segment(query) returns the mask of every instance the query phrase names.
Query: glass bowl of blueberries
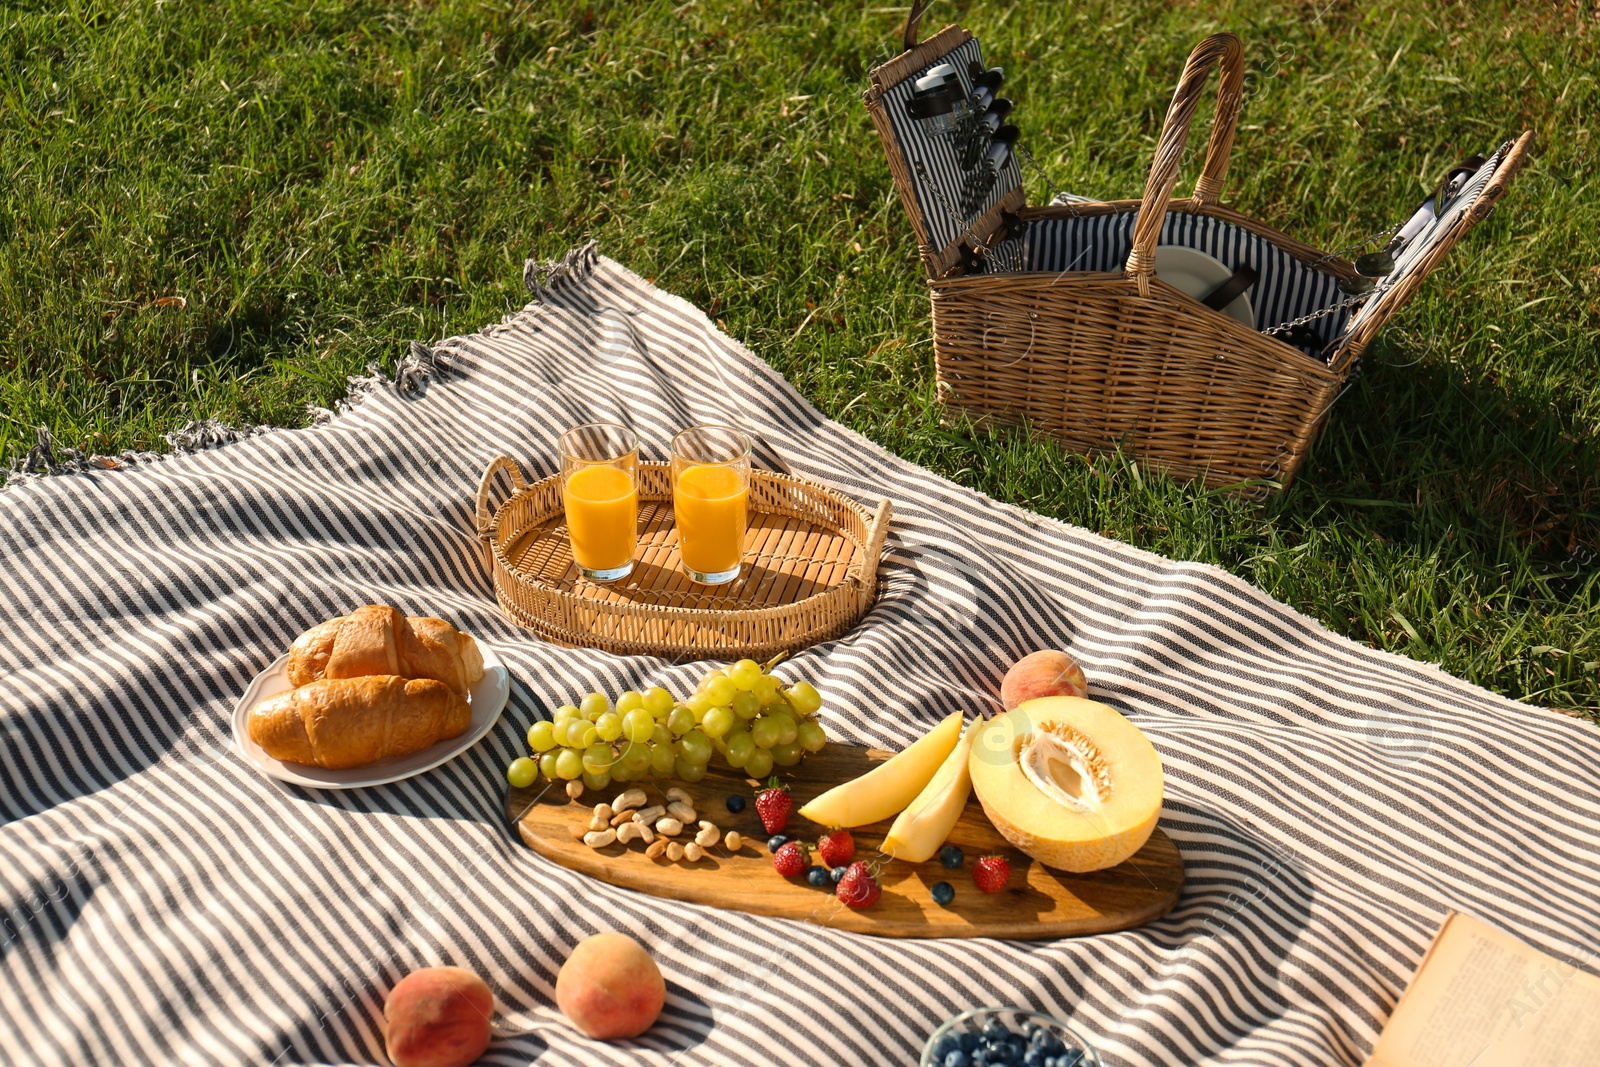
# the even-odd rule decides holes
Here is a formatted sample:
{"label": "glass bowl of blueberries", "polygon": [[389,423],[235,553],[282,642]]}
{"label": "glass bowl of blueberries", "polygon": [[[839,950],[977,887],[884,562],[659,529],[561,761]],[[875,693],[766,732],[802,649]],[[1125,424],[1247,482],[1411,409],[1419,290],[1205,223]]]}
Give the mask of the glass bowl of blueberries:
{"label": "glass bowl of blueberries", "polygon": [[921,1067],[1001,1067],[1102,1067],[1102,1060],[1084,1038],[1060,1020],[1027,1009],[1012,1007],[984,1007],[963,1012],[950,1019],[931,1035],[923,1050],[920,1062]]}

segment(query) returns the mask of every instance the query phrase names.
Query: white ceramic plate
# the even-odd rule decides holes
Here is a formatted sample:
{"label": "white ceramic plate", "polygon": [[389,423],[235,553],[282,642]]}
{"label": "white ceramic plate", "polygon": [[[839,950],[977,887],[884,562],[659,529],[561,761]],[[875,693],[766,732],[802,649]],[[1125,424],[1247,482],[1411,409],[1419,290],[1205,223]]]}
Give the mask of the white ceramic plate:
{"label": "white ceramic plate", "polygon": [[[1180,246],[1161,245],[1156,248],[1156,274],[1165,283],[1198,300],[1232,277],[1233,272],[1217,259],[1197,250]],[[1242,294],[1223,309],[1222,313],[1254,330],[1254,313],[1247,294]]]}
{"label": "white ceramic plate", "polygon": [[292,688],[286,673],[287,653],[254,678],[236,705],[232,720],[233,743],[247,763],[266,776],[312,788],[345,789],[388,784],[431,770],[470,748],[490,730],[497,721],[509,698],[509,675],[506,666],[482,640],[477,641],[485,664],[484,677],[470,690],[471,722],[465,733],[408,756],[387,758],[355,768],[334,770],[273,759],[249,738],[247,727],[248,712],[255,704]]}

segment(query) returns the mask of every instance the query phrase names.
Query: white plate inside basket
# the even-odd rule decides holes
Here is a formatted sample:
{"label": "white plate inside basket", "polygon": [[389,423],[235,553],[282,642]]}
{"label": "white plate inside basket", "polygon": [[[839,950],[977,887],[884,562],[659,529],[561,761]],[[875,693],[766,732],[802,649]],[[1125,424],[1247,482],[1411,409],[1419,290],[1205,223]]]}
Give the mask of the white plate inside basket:
{"label": "white plate inside basket", "polygon": [[[1156,247],[1156,274],[1162,281],[1198,301],[1231,278],[1233,273],[1222,262],[1204,252],[1181,246],[1164,245]],[[1220,312],[1254,330],[1254,312],[1247,294],[1241,294]]]}
{"label": "white plate inside basket", "polygon": [[249,738],[247,727],[248,712],[255,704],[292,688],[286,673],[287,653],[254,678],[236,705],[232,720],[233,742],[245,761],[261,773],[279,780],[313,788],[342,789],[374,786],[392,783],[435,768],[470,748],[494,726],[509,698],[508,668],[482,640],[477,643],[484,659],[485,675],[470,691],[471,722],[464,734],[435,744],[410,756],[385,758],[356,768],[334,770],[273,759]]}

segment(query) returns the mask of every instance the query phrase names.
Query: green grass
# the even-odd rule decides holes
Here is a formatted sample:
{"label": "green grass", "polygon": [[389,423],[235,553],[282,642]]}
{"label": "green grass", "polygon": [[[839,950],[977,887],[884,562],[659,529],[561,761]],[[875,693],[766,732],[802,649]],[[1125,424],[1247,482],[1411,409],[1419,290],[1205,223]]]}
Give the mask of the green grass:
{"label": "green grass", "polygon": [[934,402],[927,305],[910,232],[859,98],[867,68],[890,55],[901,13],[854,3],[542,1],[529,3],[26,3],[0,11],[0,458],[20,457],[40,424],[79,448],[161,447],[159,434],[190,418],[302,425],[307,403],[329,405],[370,359],[392,364],[406,341],[474,329],[524,302],[520,264],[596,238],[604,252],[705,308],[800,387],[821,409],[899,453],[978,489],[1176,558],[1216,562],[1355,639],[1431,662],[1509,696],[1600,717],[1600,203],[1597,187],[1600,33],[1591,4],[1281,2],[936,4],[927,22],[962,21],[1009,70],[1024,134],[1055,183],[1093,196],[1137,196],[1171,88],[1188,48],[1222,27],[1245,37],[1252,74],[1227,196],[1238,208],[1330,248],[1394,222],[1453,160],[1528,127],[1540,138],[1534,158],[1508,196],[1385,332],[1291,490],[1265,506],[1167,483],[1114,458],[1090,461],[1012,437],[985,439],[941,427]]}

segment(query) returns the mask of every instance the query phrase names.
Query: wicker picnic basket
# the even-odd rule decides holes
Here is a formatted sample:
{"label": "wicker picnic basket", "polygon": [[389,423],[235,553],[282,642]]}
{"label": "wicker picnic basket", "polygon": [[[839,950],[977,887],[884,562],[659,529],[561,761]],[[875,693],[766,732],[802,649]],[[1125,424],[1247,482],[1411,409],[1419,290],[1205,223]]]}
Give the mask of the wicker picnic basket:
{"label": "wicker picnic basket", "polygon": [[[1082,453],[1127,449],[1148,467],[1260,494],[1287,485],[1370,341],[1467,230],[1489,214],[1526,152],[1531,134],[1507,142],[1477,168],[1431,227],[1399,251],[1393,271],[1360,300],[1341,295],[1339,281],[1357,275],[1353,263],[1303,243],[1220,203],[1242,99],[1244,47],[1232,33],[1210,36],[1190,54],[1165,119],[1142,200],[1094,201],[1064,195],[1048,206],[1027,206],[1015,153],[989,177],[994,186],[975,204],[955,152],[919,125],[911,100],[917,78],[947,63],[969,92],[983,63],[978,41],[954,25],[917,44],[918,0],[905,25],[905,53],[872,70],[865,98],[918,242],[930,286],[935,360],[940,397],[979,423],[1022,423]],[[1253,293],[1255,329],[1213,310],[1168,285],[1154,274],[1157,244],[1185,246],[1260,271]],[[1212,68],[1220,67],[1220,89],[1204,167],[1189,198],[1171,199],[1193,116]],[[1315,343],[1298,346],[1263,330],[1298,326],[1315,334]]]}
{"label": "wicker picnic basket", "polygon": [[[557,643],[671,658],[765,659],[843,635],[871,606],[877,591],[877,570],[892,510],[886,499],[874,511],[827,487],[795,477],[758,470],[751,471],[748,530],[739,578],[712,588],[691,582],[681,573],[668,464],[639,464],[640,533],[634,571],[622,581],[600,585],[582,578],[574,564],[566,528],[559,475],[529,485],[515,461],[503,454],[488,463],[477,494],[477,525],[500,606],[510,619]],[[495,479],[502,470],[510,476],[514,492],[496,508],[489,507]]]}

